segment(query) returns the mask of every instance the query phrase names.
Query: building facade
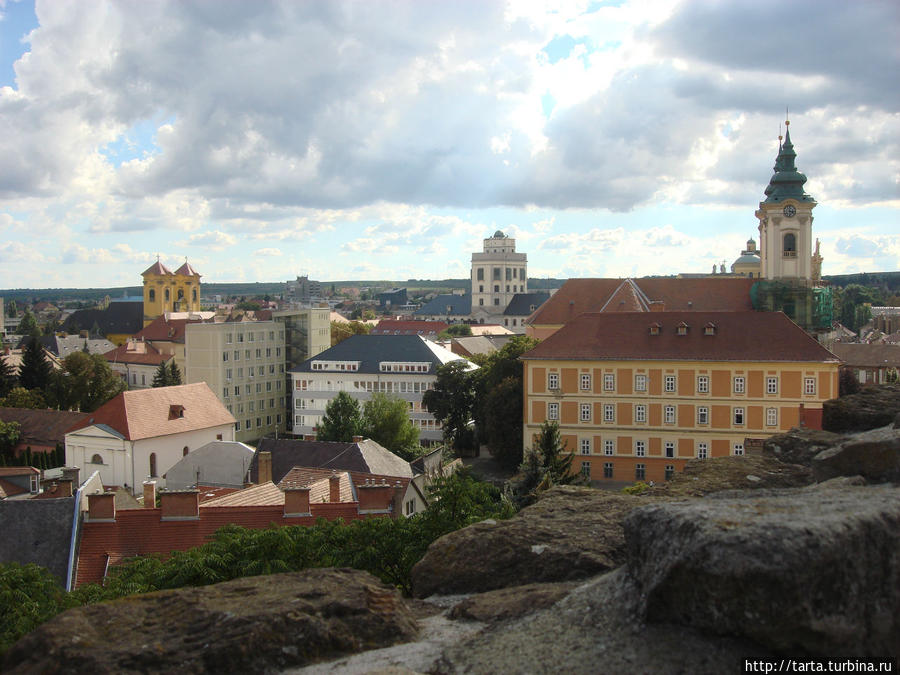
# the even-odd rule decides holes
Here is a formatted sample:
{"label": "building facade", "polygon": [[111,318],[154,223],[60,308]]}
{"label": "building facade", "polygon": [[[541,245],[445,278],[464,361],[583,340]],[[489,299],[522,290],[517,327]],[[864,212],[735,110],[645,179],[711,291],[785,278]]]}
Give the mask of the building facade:
{"label": "building facade", "polygon": [[515,251],[515,239],[508,237],[498,230],[492,237],[483,240],[483,252],[472,253],[471,268],[472,299],[471,308],[471,316],[473,320],[483,323],[502,323],[503,313],[515,295],[519,293],[527,293],[527,255]]}
{"label": "building facade", "polygon": [[744,454],[747,439],[762,439],[797,426],[821,428],[822,402],[837,395],[839,360],[781,313],[745,312],[662,312],[654,313],[587,313],[573,320],[524,356],[524,439],[528,447],[544,421],[557,421],[567,448],[578,455],[573,465],[595,481],[666,480],[690,459]]}
{"label": "building facade", "polygon": [[420,439],[427,442],[436,442],[442,439],[442,426],[422,405],[423,394],[434,386],[437,368],[443,364],[465,359],[419,336],[405,335],[390,336],[376,335],[354,335],[326,351],[310,359],[291,371],[293,407],[293,431],[295,435],[311,435],[315,433],[329,402],[342,390],[361,403],[371,398],[373,393],[379,392],[396,396],[407,402],[409,418],[420,431]]}

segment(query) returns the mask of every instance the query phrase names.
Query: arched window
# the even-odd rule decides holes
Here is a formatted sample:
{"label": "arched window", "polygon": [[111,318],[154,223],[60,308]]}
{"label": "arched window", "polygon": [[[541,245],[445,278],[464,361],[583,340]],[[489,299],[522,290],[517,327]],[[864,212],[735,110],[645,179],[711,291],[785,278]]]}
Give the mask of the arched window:
{"label": "arched window", "polygon": [[102,465],[103,463],[102,457],[98,454],[94,454],[92,458],[91,459],[91,463],[94,464],[98,464]]}
{"label": "arched window", "polygon": [[789,257],[795,257],[796,253],[796,238],[795,234],[791,233],[785,233],[783,241],[783,250],[785,255]]}
{"label": "arched window", "polygon": [[184,290],[179,288],[177,292],[177,298],[179,301],[184,299]]}
{"label": "arched window", "polygon": [[157,470],[156,453],[151,453],[149,457],[150,477],[157,477]]}
{"label": "arched window", "polygon": [[165,301],[168,302],[170,299],[170,291],[167,287],[164,292]]}
{"label": "arched window", "polygon": [[155,301],[155,289],[150,288],[149,293],[149,295],[148,295],[150,303]]}
{"label": "arched window", "polygon": [[197,301],[197,291],[198,290],[194,289],[192,291],[192,301],[196,303]]}
{"label": "arched window", "polygon": [[183,456],[187,456],[187,455],[189,452],[189,448],[188,446],[184,446],[183,449]]}

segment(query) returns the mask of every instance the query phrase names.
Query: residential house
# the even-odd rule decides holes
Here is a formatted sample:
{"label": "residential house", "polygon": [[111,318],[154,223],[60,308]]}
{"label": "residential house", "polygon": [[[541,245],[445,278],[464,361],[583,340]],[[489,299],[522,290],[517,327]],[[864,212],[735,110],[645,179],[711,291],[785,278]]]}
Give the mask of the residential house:
{"label": "residential house", "polygon": [[830,348],[833,353],[844,362],[842,369],[848,369],[861,384],[880,384],[888,382],[897,382],[900,371],[900,344],[878,343],[867,344],[863,343],[834,343]]}
{"label": "residential house", "polygon": [[532,292],[530,293],[518,293],[513,296],[503,313],[503,326],[510,329],[513,333],[520,334],[526,334],[526,320],[550,298],[550,293],[546,292]]}
{"label": "residential house", "polygon": [[823,402],[837,395],[839,360],[783,314],[772,312],[715,312],[694,310],[675,312],[591,312],[576,317],[521,357],[524,363],[524,443],[530,446],[543,421],[557,421],[568,449],[579,454],[574,465],[593,480],[666,480],[690,459],[744,454],[747,439],[762,439],[798,426],[821,428]]}
{"label": "residential house", "polygon": [[427,442],[441,441],[442,435],[441,425],[422,405],[423,393],[434,386],[437,368],[447,363],[464,359],[420,336],[354,335],[291,370],[293,405],[293,429],[296,436],[314,434],[328,404],[341,390],[362,403],[378,392],[394,395],[407,402],[410,420],[420,431],[420,438]]}
{"label": "residential house", "polygon": [[75,426],[65,437],[67,466],[77,467],[88,473],[99,471],[103,485],[124,487],[133,492],[147,478],[161,479],[169,468],[194,449],[216,440],[234,440],[235,419],[220,402],[205,383],[126,391],[116,396]]}
{"label": "residential house", "polygon": [[41,472],[37,468],[25,466],[14,466],[12,467],[0,467],[0,499],[9,499],[26,498],[36,495],[40,492],[40,484]]}
{"label": "residential house", "polygon": [[91,337],[103,336],[115,345],[125,344],[126,340],[140,331],[143,325],[144,305],[140,302],[112,302],[104,309],[88,309],[78,310],[66,319],[61,329],[68,333],[78,334],[82,331],[89,331]]}
{"label": "residential house", "polygon": [[63,448],[65,441],[65,433],[84,420],[90,417],[89,413],[43,409],[32,409],[0,407],[0,421],[18,423],[20,428],[20,440],[13,450],[18,457],[28,448],[33,452],[53,452],[58,446]]}
{"label": "residential house", "polygon": [[469,293],[464,295],[450,294],[440,294],[428,301],[420,308],[414,312],[414,318],[425,320],[443,321],[449,324],[467,323],[471,321],[472,303],[472,297]]}
{"label": "residential house", "polygon": [[129,339],[126,343],[103,354],[111,369],[122,377],[129,389],[141,389],[151,387],[155,376],[160,365],[168,367],[173,357],[160,352],[152,343],[134,339]]}
{"label": "residential house", "polygon": [[427,339],[436,340],[439,334],[446,330],[450,325],[444,321],[409,320],[382,319],[373,327],[369,334],[372,335],[419,335]]}

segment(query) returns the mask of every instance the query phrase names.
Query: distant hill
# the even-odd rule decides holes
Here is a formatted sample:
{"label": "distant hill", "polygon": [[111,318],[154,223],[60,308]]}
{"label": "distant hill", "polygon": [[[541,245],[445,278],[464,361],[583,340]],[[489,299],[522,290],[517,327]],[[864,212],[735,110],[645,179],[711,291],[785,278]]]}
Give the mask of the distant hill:
{"label": "distant hill", "polygon": [[842,288],[850,284],[859,284],[865,286],[870,286],[877,287],[892,291],[900,291],[900,271],[888,272],[862,273],[839,275],[824,275],[823,279],[834,285]]}

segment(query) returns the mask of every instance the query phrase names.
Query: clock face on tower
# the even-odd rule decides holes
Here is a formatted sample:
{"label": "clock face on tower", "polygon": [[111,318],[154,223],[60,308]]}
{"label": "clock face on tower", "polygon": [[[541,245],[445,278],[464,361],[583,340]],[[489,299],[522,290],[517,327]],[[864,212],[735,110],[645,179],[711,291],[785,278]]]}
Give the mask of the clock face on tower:
{"label": "clock face on tower", "polygon": [[788,205],[784,207],[783,212],[784,216],[789,218],[793,217],[796,213],[796,208],[792,205]]}

